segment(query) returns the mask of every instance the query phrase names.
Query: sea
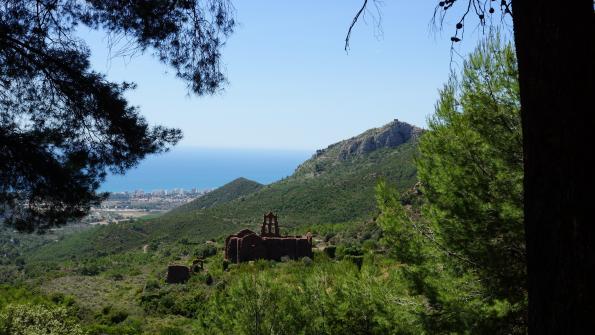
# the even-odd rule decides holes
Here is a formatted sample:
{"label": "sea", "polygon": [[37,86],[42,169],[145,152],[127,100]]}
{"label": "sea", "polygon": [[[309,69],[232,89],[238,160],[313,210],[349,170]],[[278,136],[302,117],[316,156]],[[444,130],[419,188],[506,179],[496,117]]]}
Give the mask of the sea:
{"label": "sea", "polygon": [[169,152],[148,156],[137,166],[129,170],[123,175],[108,175],[100,190],[105,192],[120,192],[140,190],[147,192],[159,190],[186,189],[186,190],[195,189],[204,190],[217,188],[241,176],[264,184],[268,184],[281,179],[292,174],[297,166],[312,156],[313,151],[299,150],[247,149],[223,149],[184,147],[176,147]]}

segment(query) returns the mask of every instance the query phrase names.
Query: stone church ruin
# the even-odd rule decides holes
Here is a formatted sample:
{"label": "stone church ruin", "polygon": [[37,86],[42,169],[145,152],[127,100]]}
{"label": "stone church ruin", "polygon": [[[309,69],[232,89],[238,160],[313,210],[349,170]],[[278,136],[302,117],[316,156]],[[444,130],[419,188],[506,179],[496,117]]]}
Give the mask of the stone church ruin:
{"label": "stone church ruin", "polygon": [[274,260],[278,261],[285,256],[291,259],[298,259],[304,257],[312,257],[312,236],[309,232],[304,236],[281,236],[280,234],[277,216],[270,212],[264,216],[260,235],[248,229],[244,229],[236,234],[228,236],[225,241],[225,259],[230,262],[237,263],[260,259]]}

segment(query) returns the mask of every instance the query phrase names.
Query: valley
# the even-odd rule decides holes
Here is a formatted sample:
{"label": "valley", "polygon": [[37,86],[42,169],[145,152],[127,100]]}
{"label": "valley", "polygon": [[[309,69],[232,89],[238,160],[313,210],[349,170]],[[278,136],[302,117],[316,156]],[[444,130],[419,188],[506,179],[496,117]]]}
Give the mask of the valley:
{"label": "valley", "polygon": [[[67,234],[22,251],[19,264],[12,263],[1,265],[3,281],[31,287],[35,293],[61,302],[67,299],[78,306],[80,317],[93,333],[121,333],[152,332],[170,328],[185,332],[210,332],[197,326],[194,319],[200,315],[199,306],[214,303],[220,289],[241,279],[258,269],[277,272],[279,276],[294,276],[303,271],[313,276],[322,271],[346,271],[353,276],[358,276],[358,268],[349,261],[349,255],[363,255],[362,250],[378,249],[381,232],[372,221],[377,214],[374,196],[377,181],[384,180],[404,191],[416,182],[414,159],[420,129],[395,120],[386,126],[372,130],[319,151],[298,167],[293,175],[266,186],[242,177],[162,214],[123,218],[116,224],[98,225]],[[268,211],[278,212],[282,234],[302,234],[308,231],[314,234],[314,260],[279,263],[267,261],[231,266],[225,271],[223,267],[223,240],[226,235],[246,228],[255,229],[261,222],[263,213]],[[187,284],[167,285],[164,281],[167,264],[187,264],[196,256],[205,258],[204,271],[193,276]],[[310,285],[320,285],[313,282],[304,286],[297,284],[290,290],[313,289]],[[383,262],[384,256],[378,254],[373,262]],[[324,250],[337,249],[330,256]],[[335,264],[334,257],[345,261]],[[291,279],[281,285],[290,285]]]}

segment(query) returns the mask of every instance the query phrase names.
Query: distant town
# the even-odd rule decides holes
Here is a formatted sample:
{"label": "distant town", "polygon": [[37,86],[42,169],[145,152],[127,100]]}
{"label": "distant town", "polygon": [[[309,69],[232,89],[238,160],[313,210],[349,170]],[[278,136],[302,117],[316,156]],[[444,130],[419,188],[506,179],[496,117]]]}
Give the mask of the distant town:
{"label": "distant town", "polygon": [[189,202],[211,191],[211,189],[206,189],[202,190],[195,188],[188,190],[181,188],[175,188],[170,190],[160,189],[147,192],[140,190],[110,193],[109,198],[101,203],[100,207],[93,207],[87,217],[83,219],[83,222],[91,224],[109,224],[141,217],[148,215],[162,213]]}

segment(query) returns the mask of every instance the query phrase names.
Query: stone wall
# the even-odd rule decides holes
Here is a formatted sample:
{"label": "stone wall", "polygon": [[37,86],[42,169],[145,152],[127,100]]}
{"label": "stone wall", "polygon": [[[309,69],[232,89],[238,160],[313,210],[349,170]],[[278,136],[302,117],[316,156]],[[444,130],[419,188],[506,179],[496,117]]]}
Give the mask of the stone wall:
{"label": "stone wall", "polygon": [[185,283],[190,277],[190,268],[186,266],[182,265],[169,265],[168,268],[166,280],[167,283]]}
{"label": "stone wall", "polygon": [[298,259],[302,257],[312,257],[312,242],[311,235],[301,236],[265,237],[260,236],[253,232],[243,231],[239,233],[228,237],[225,242],[225,259],[231,262],[238,263],[247,261],[260,259],[279,260],[284,256],[294,259]]}

